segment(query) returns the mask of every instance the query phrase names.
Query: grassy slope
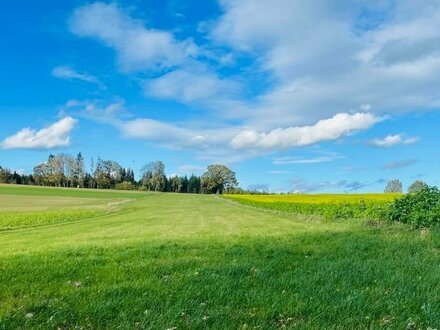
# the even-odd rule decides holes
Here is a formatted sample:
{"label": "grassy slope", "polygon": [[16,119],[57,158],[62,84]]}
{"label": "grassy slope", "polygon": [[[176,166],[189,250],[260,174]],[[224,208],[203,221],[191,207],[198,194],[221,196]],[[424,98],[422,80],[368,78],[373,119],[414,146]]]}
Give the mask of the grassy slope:
{"label": "grassy slope", "polygon": [[0,184],[0,195],[11,195],[25,197],[23,196],[46,197],[52,197],[50,196],[69,198],[75,197],[80,198],[90,198],[97,199],[101,198],[105,199],[135,197],[141,197],[145,195],[145,193],[136,191],[127,191],[107,190],[63,188],[55,188],[34,186],[14,185],[10,185]]}
{"label": "grassy slope", "polygon": [[301,221],[292,216],[276,214],[236,204],[211,196],[160,194],[138,194],[133,202],[122,205],[122,211],[99,218],[23,229],[0,233],[0,330],[20,327],[45,329],[82,327],[87,328],[152,328],[156,329],[179,328],[223,328],[258,327],[263,329],[287,327],[316,328],[353,328],[378,327],[405,328],[409,324],[422,328],[439,326],[440,320],[440,275],[439,268],[440,236],[437,232],[413,231],[403,226],[368,227],[361,222],[346,222],[323,223]]}
{"label": "grassy slope", "polygon": [[115,211],[120,203],[126,202],[140,196],[145,196],[145,193],[133,192],[105,191],[106,190],[86,191],[75,189],[58,189],[39,187],[31,187],[12,185],[0,185],[0,231],[29,226],[54,223],[84,219],[98,216]]}

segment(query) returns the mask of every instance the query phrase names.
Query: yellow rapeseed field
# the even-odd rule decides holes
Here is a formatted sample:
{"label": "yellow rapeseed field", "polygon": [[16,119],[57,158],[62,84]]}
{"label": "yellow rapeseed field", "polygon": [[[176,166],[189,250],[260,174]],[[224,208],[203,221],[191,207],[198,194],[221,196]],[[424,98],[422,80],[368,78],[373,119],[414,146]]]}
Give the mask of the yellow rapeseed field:
{"label": "yellow rapeseed field", "polygon": [[232,199],[259,202],[276,203],[274,202],[295,203],[305,203],[318,204],[327,203],[331,204],[340,203],[356,203],[361,201],[382,202],[387,202],[392,201],[397,197],[401,196],[401,194],[389,193],[368,193],[364,194],[299,194],[265,195],[225,195],[225,197]]}

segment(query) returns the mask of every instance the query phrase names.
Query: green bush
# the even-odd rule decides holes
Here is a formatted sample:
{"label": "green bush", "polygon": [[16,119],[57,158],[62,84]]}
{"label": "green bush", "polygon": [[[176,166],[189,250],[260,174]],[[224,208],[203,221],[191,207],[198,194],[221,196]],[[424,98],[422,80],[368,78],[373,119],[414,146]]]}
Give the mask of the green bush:
{"label": "green bush", "polygon": [[393,221],[397,221],[410,224],[416,227],[426,227],[440,224],[440,190],[436,187],[426,187],[414,193],[410,193],[402,197],[397,199],[391,204],[389,212],[389,219]]}
{"label": "green bush", "polygon": [[118,190],[135,190],[135,185],[130,182],[125,181],[120,183],[119,183],[115,185],[115,189]]}

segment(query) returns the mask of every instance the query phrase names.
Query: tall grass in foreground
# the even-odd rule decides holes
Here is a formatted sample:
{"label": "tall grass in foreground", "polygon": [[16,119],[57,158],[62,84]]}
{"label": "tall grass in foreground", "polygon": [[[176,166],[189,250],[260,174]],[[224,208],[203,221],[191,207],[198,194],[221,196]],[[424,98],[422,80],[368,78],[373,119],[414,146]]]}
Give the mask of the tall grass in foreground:
{"label": "tall grass in foreground", "polygon": [[242,204],[271,210],[289,213],[321,216],[328,220],[333,219],[386,219],[390,204],[401,194],[323,194],[321,195],[224,195],[223,197],[227,199],[236,201]]}

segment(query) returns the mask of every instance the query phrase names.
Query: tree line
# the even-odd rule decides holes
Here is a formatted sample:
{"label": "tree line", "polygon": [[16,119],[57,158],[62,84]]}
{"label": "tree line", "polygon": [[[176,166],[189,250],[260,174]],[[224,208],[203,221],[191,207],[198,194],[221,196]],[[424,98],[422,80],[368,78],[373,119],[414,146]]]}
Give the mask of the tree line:
{"label": "tree line", "polygon": [[95,161],[92,159],[89,172],[85,167],[85,161],[82,153],[76,155],[62,154],[50,155],[46,161],[33,167],[33,174],[21,174],[0,166],[0,183],[32,185],[56,187],[102,189],[137,190],[164,192],[204,194],[223,193],[233,193],[244,192],[238,186],[238,182],[235,173],[224,165],[216,164],[209,165],[205,173],[201,176],[191,175],[177,176],[166,176],[164,163],[160,161],[149,162],[142,167],[140,179],[136,179],[133,169],[121,166],[118,162],[99,158]]}
{"label": "tree line", "polygon": [[[84,157],[81,152],[76,155],[63,154],[49,155],[47,161],[33,167],[33,174],[22,174],[4,167],[0,166],[0,183],[47,186],[54,187],[101,189],[138,190],[164,192],[204,194],[224,193],[247,194],[260,194],[265,192],[246,190],[239,188],[235,173],[224,165],[214,164],[208,166],[206,172],[202,175],[166,176],[164,163],[160,161],[148,162],[141,170],[140,178],[136,179],[133,169],[121,166],[118,162],[111,160],[105,160],[98,157],[96,161],[91,160],[89,172],[86,170]],[[403,193],[402,181],[396,179],[388,181],[385,188],[384,192]],[[408,192],[412,193],[420,190],[428,186],[424,182],[417,180],[410,185]]]}
{"label": "tree line", "polygon": [[[402,182],[398,179],[394,179],[389,181],[388,181],[385,187],[384,192],[387,193],[403,193],[403,186]],[[409,185],[408,189],[408,193],[415,193],[429,187],[428,184],[420,180],[416,180]]]}

